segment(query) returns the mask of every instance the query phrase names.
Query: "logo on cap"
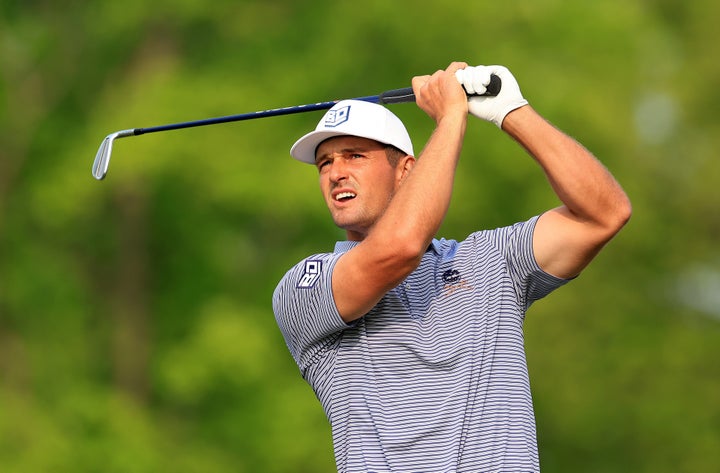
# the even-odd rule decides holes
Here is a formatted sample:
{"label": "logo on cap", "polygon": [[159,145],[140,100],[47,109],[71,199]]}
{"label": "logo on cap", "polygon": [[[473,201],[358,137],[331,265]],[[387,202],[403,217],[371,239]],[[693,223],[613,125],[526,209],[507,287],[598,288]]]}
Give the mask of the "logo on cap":
{"label": "logo on cap", "polygon": [[325,116],[324,125],[327,127],[335,127],[347,121],[349,118],[350,105],[344,107],[328,111]]}

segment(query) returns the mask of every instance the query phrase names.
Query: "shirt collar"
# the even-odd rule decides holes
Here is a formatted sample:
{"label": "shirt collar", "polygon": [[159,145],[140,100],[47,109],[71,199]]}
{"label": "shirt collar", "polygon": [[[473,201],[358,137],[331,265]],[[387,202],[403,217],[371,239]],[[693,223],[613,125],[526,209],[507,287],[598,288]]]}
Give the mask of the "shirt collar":
{"label": "shirt collar", "polygon": [[[339,254],[344,253],[348,251],[356,246],[361,242],[357,241],[349,241],[337,241],[335,244],[334,253]],[[427,251],[433,251],[437,255],[441,255],[441,242],[436,239],[433,239],[428,247]]]}

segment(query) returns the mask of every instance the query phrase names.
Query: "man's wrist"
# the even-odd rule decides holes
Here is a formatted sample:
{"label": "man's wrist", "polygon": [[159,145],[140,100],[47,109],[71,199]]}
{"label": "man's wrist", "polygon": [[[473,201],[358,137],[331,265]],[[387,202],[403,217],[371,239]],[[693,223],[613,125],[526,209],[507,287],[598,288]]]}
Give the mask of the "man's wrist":
{"label": "man's wrist", "polygon": [[467,122],[467,118],[468,114],[467,111],[458,111],[450,114],[446,114],[437,121],[437,128],[446,128],[451,129],[454,127],[460,127],[464,132]]}
{"label": "man's wrist", "polygon": [[524,123],[522,122],[528,119],[532,110],[532,109],[527,103],[508,112],[503,119],[500,125],[501,130],[511,133]]}

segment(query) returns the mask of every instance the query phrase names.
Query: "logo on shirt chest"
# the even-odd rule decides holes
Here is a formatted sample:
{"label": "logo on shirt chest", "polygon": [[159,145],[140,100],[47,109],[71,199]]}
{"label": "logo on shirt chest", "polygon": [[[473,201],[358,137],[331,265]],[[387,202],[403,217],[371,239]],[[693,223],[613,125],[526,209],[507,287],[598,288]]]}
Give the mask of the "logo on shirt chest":
{"label": "logo on shirt chest", "polygon": [[466,281],[468,280],[463,279],[459,271],[454,269],[450,269],[443,272],[442,276],[443,284],[444,282],[443,289],[444,295],[447,296],[451,295],[460,290],[474,289],[471,285]]}

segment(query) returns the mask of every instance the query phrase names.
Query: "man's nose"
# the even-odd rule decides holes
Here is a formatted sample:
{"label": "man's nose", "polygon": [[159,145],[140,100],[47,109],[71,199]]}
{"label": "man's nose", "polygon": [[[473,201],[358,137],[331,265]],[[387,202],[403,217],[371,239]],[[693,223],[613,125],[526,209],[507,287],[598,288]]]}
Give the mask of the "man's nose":
{"label": "man's nose", "polygon": [[330,164],[330,176],[331,181],[336,182],[347,178],[347,166],[344,160],[340,158],[335,158]]}

